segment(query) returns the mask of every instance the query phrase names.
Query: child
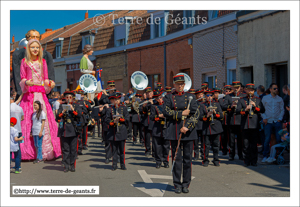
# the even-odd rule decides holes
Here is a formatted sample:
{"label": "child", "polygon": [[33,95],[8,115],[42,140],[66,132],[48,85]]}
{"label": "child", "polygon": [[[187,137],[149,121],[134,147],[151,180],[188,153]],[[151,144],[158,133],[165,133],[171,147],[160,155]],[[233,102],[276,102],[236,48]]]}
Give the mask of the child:
{"label": "child", "polygon": [[276,153],[276,148],[283,147],[284,147],[288,145],[290,141],[290,137],[289,134],[286,129],[283,129],[278,132],[281,137],[282,142],[278,144],[274,145],[271,147],[270,156],[266,161],[266,162],[271,163],[272,163],[277,160],[275,159]]}
{"label": "child", "polygon": [[18,138],[19,133],[17,129],[14,128],[14,127],[17,123],[17,119],[15,117],[11,117],[10,122],[11,127],[10,130],[11,145],[10,150],[10,156],[12,159],[12,152],[14,153],[15,161],[15,173],[17,174],[21,173],[20,166],[21,159],[21,155],[19,147],[18,141],[22,141],[23,139],[23,137]]}
{"label": "child", "polygon": [[33,120],[32,127],[32,134],[34,141],[35,146],[37,151],[37,159],[33,162],[34,164],[37,163],[41,162],[43,160],[42,151],[42,147],[43,137],[45,133],[44,127],[46,118],[46,115],[44,111],[42,110],[40,101],[35,101],[34,103],[34,107],[35,111],[32,116],[32,122]]}

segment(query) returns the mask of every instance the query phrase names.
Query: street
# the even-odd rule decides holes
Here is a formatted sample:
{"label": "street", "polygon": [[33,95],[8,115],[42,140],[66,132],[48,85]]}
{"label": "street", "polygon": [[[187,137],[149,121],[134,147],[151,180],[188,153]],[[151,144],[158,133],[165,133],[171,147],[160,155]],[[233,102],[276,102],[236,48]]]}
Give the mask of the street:
{"label": "street", "polygon": [[[260,155],[257,167],[243,167],[243,161],[239,160],[237,155],[234,161],[228,162],[228,156],[220,156],[221,162],[219,167],[212,166],[212,163],[206,168],[202,166],[201,161],[193,161],[192,172],[192,180],[188,194],[175,194],[172,181],[171,170],[172,164],[170,158],[170,168],[164,168],[156,169],[155,164],[150,157],[144,156],[144,148],[139,144],[132,146],[132,141],[126,141],[126,171],[121,170],[119,163],[117,171],[112,171],[111,162],[105,165],[104,150],[104,145],[98,137],[92,138],[89,134],[88,141],[88,150],[83,151],[84,155],[80,155],[76,163],[76,172],[72,172],[64,173],[61,164],[61,158],[53,161],[47,161],[36,164],[28,161],[21,162],[22,170],[22,174],[17,174],[11,173],[11,186],[21,185],[39,185],[43,186],[50,185],[68,186],[81,185],[87,186],[91,185],[100,187],[100,197],[173,197],[278,197],[290,197],[290,174],[289,159],[284,165],[266,164],[260,164],[262,158]],[[212,153],[210,153],[210,160],[212,160]]]}

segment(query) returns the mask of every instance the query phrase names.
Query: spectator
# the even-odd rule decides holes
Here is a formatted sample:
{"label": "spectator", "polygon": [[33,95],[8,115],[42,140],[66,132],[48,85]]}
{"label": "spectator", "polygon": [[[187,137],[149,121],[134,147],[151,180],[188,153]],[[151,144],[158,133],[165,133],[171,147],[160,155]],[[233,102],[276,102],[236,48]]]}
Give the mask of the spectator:
{"label": "spectator", "polygon": [[264,145],[263,158],[262,163],[266,162],[270,149],[269,144],[271,136],[272,129],[276,130],[275,131],[276,141],[278,145],[280,142],[280,136],[278,133],[282,128],[282,121],[284,113],[284,106],[283,99],[277,95],[278,89],[278,87],[276,83],[272,83],[270,86],[270,92],[272,93],[263,97],[262,102],[265,108],[265,113],[262,114],[263,122],[265,126],[264,125],[265,137]]}
{"label": "spectator", "polygon": [[54,115],[56,118],[56,114],[60,104],[59,100],[60,96],[60,93],[59,92],[55,92],[54,94],[54,98],[53,98],[51,103],[50,103],[52,107]]}
{"label": "spectator", "polygon": [[21,159],[21,151],[19,147],[19,141],[22,141],[23,139],[22,135],[21,137],[17,136],[19,135],[18,130],[13,127],[17,124],[17,120],[15,117],[11,117],[10,120],[10,126],[11,124],[10,133],[10,137],[11,141],[10,148],[10,160],[12,160],[12,153],[14,153],[15,163],[15,173],[17,174],[21,173],[20,167]]}
{"label": "spectator", "polygon": [[265,87],[261,85],[260,84],[257,88],[257,94],[261,100],[266,94],[265,93]]}
{"label": "spectator", "polygon": [[289,111],[287,110],[287,106],[289,109],[290,101],[290,97],[288,93],[288,86],[286,85],[284,85],[282,89],[283,93],[285,94],[283,98],[284,104],[284,109],[285,113],[284,114],[283,121],[284,123],[289,122]]}
{"label": "spectator", "polygon": [[282,143],[277,144],[272,146],[271,149],[270,156],[266,161],[266,162],[271,163],[277,160],[275,159],[276,153],[276,148],[284,148],[284,147],[289,145],[290,141],[290,137],[288,131],[287,133],[287,129],[284,129],[279,131],[279,135],[281,135],[281,137]]}
{"label": "spectator", "polygon": [[34,164],[37,163],[41,162],[43,160],[42,151],[42,147],[43,137],[45,133],[44,127],[45,123],[46,115],[44,111],[42,110],[40,101],[35,101],[34,103],[34,107],[35,111],[32,116],[32,122],[33,120],[32,127],[32,134],[34,141],[35,146],[37,151],[37,159],[33,162]]}
{"label": "spectator", "polygon": [[[18,101],[15,102],[16,95],[12,94],[11,93],[10,104],[10,117],[14,117],[18,120],[17,121],[14,127],[16,129],[18,133],[18,137],[22,137],[21,122],[22,121],[24,120],[24,113],[22,108],[18,105],[23,96],[23,94],[20,96],[19,97]],[[23,141],[19,142],[16,143],[18,143],[19,155],[21,160],[21,152],[20,143],[23,143]]]}

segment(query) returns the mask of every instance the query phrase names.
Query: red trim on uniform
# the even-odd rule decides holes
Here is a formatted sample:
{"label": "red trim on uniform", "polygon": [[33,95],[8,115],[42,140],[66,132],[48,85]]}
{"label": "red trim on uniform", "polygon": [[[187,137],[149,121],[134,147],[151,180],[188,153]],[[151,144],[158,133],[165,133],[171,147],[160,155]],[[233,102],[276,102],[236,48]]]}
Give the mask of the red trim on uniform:
{"label": "red trim on uniform", "polygon": [[59,115],[60,119],[63,115],[63,113],[60,113]]}
{"label": "red trim on uniform", "polygon": [[178,76],[173,76],[173,78],[180,77],[184,77],[184,75],[176,75]]}
{"label": "red trim on uniform", "polygon": [[159,121],[161,119],[159,118],[155,118],[155,121]]}
{"label": "red trim on uniform", "polygon": [[220,114],[216,114],[216,118],[220,118]]}
{"label": "red trim on uniform", "polygon": [[256,107],[255,110],[259,112],[260,110],[260,108]]}
{"label": "red trim on uniform", "polygon": [[[206,160],[205,146],[205,141],[204,143],[205,137],[204,135],[203,137],[203,141],[202,139],[203,143],[203,148],[204,160]],[[203,162],[202,163],[203,165]]]}
{"label": "red trim on uniform", "polygon": [[193,142],[193,146],[194,156],[195,158],[196,152],[195,154],[194,148],[195,140]]}
{"label": "red trim on uniform", "polygon": [[[79,141],[77,136],[77,147],[76,152],[78,157],[78,141]],[[75,159],[74,166],[76,169],[76,160],[78,159]]]}
{"label": "red trim on uniform", "polygon": [[223,149],[223,147],[221,137],[221,133],[219,136],[219,140],[221,145],[221,149]]}
{"label": "red trim on uniform", "polygon": [[[170,147],[171,147],[171,157],[172,157],[172,162],[174,161],[173,153],[172,153],[172,146],[171,146],[171,141],[170,141]],[[173,163],[172,163],[173,164]]]}
{"label": "red trim on uniform", "polygon": [[86,127],[86,136],[85,145],[86,145],[88,137],[88,127]]}
{"label": "red trim on uniform", "polygon": [[245,111],[241,111],[240,113],[241,115],[245,115]]}
{"label": "red trim on uniform", "polygon": [[[172,96],[172,98],[174,106],[174,110],[176,113],[176,109],[174,100],[174,96]],[[177,121],[175,119],[176,123],[175,121],[176,125],[175,124],[176,127],[176,140],[178,140],[177,135]]]}
{"label": "red trim on uniform", "polygon": [[73,114],[77,116],[79,114],[75,111],[73,111]]}
{"label": "red trim on uniform", "polygon": [[125,122],[125,119],[121,118],[118,120],[121,122]]}

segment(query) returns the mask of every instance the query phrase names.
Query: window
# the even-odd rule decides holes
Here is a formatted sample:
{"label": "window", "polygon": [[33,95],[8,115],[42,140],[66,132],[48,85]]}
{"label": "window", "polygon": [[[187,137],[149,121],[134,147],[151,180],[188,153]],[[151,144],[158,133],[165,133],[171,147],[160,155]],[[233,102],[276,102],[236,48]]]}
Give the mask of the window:
{"label": "window", "polygon": [[190,69],[184,69],[179,71],[182,73],[184,73],[188,75],[189,77],[190,75]]}
{"label": "window", "polygon": [[208,21],[212,20],[213,19],[217,18],[218,14],[218,10],[209,10],[208,13]]}
{"label": "window", "polygon": [[167,24],[164,22],[167,21],[168,16],[168,12],[167,11],[151,11],[151,13],[153,12],[153,14],[150,21],[150,39],[155,39],[153,38],[161,37],[166,35]]}
{"label": "window", "polygon": [[148,79],[148,86],[152,88],[153,91],[157,86],[157,82],[160,82],[160,74],[155,74],[153,75],[147,75]]}
{"label": "window", "polygon": [[182,23],[184,28],[185,29],[193,26],[195,22],[195,10],[184,10],[183,13]]}
{"label": "window", "polygon": [[88,44],[90,45],[90,37],[88,36],[86,37],[84,37],[85,43],[85,45]]}
{"label": "window", "polygon": [[56,58],[61,58],[61,44],[57,44],[56,47]]}
{"label": "window", "polygon": [[61,95],[61,86],[55,86],[54,91],[58,91]]}
{"label": "window", "polygon": [[232,84],[232,82],[236,80],[236,58],[229,58],[231,59],[227,59],[227,84]]}
{"label": "window", "polygon": [[216,87],[217,83],[217,76],[214,74],[205,74],[204,81],[204,82],[208,82],[208,88],[209,88],[211,89]]}
{"label": "window", "polygon": [[130,28],[130,26],[133,20],[133,17],[121,17],[123,18],[116,19],[112,21],[113,25],[115,25],[114,30],[114,45],[115,47],[125,45],[127,44],[128,36]]}
{"label": "window", "polygon": [[82,37],[82,49],[83,49],[85,45],[89,44],[89,45],[93,46],[94,40],[94,35],[93,34],[91,35],[87,35]]}

